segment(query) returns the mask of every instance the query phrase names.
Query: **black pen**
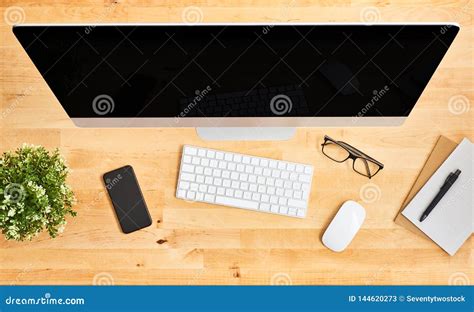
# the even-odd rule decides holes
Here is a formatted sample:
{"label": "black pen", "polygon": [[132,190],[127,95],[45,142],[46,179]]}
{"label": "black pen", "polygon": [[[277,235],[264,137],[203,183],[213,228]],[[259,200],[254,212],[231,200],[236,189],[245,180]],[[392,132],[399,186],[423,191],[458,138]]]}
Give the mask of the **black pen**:
{"label": "black pen", "polygon": [[421,222],[426,219],[431,212],[441,199],[451,187],[457,179],[461,172],[461,170],[457,169],[456,168],[455,172],[451,172],[446,179],[439,192],[428,206],[426,210],[423,213],[420,219],[420,223]]}

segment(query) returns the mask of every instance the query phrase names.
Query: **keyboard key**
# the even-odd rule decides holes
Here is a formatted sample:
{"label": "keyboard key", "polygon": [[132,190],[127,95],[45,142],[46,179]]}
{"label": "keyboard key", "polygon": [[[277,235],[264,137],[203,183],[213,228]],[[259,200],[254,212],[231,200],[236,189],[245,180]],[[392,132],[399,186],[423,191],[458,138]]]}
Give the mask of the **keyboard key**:
{"label": "keyboard key", "polygon": [[204,199],[204,194],[199,192],[196,193],[196,198],[195,200],[199,201],[203,201]]}
{"label": "keyboard key", "polygon": [[217,190],[217,194],[220,195],[224,195],[225,193],[225,188],[221,187],[218,187]]}
{"label": "keyboard key", "polygon": [[200,163],[200,158],[195,156],[192,158],[192,164],[197,165],[201,164]]}
{"label": "keyboard key", "polygon": [[300,191],[295,191],[294,194],[294,198],[297,199],[301,199],[302,197],[302,192]]}
{"label": "keyboard key", "polygon": [[288,214],[288,207],[285,206],[281,206],[279,210],[280,213],[283,214]]}
{"label": "keyboard key", "polygon": [[263,211],[270,211],[270,205],[266,203],[261,203],[259,207],[260,210]]}
{"label": "keyboard key", "polygon": [[247,156],[243,156],[242,159],[242,163],[245,164],[250,164],[250,157]]}
{"label": "keyboard key", "polygon": [[215,152],[211,150],[208,150],[207,153],[207,157],[210,158],[214,158],[215,156]]}
{"label": "keyboard key", "polygon": [[249,189],[251,192],[257,192],[258,186],[257,188],[257,184],[250,184]]}
{"label": "keyboard key", "polygon": [[269,168],[275,169],[276,167],[277,169],[277,162],[274,160],[270,160],[269,163]]}
{"label": "keyboard key", "polygon": [[204,200],[212,203],[215,201],[215,197],[214,195],[206,194],[205,193]]}
{"label": "keyboard key", "polygon": [[238,198],[242,198],[243,194],[243,191],[239,190],[236,190],[234,194],[235,197]]}
{"label": "keyboard key", "polygon": [[200,166],[196,166],[195,169],[195,173],[198,174],[203,174],[204,170],[204,167]]}
{"label": "keyboard key", "polygon": [[188,191],[186,195],[186,198],[190,200],[194,200],[195,198],[195,194],[197,194],[193,191]]}
{"label": "keyboard key", "polygon": [[198,152],[198,156],[202,157],[206,157],[206,151],[203,149],[199,149]]}
{"label": "keyboard key", "polygon": [[190,183],[185,181],[181,181],[179,184],[179,188],[185,190],[189,189],[190,185]]}
{"label": "keyboard key", "polygon": [[202,175],[197,175],[196,178],[196,182],[199,183],[204,183],[204,178],[206,178]]}
{"label": "keyboard key", "polygon": [[306,206],[306,202],[302,200],[289,199],[288,201],[288,205],[294,207],[301,208],[305,208]]}
{"label": "keyboard key", "polygon": [[231,180],[225,179],[224,178],[223,183],[222,185],[227,188],[229,188],[231,185]]}
{"label": "keyboard key", "polygon": [[254,166],[259,166],[260,160],[259,158],[252,158],[251,160],[251,164]]}
{"label": "keyboard key", "polygon": [[249,177],[248,182],[252,183],[256,183],[257,181],[257,176],[255,175],[251,175],[253,174],[249,175]]}
{"label": "keyboard key", "polygon": [[290,162],[287,166],[287,170],[291,172],[294,171],[295,171],[296,167],[295,164],[291,163]]}
{"label": "keyboard key", "polygon": [[297,209],[293,208],[289,208],[288,213],[290,215],[295,216],[297,212]]}
{"label": "keyboard key", "polygon": [[304,173],[307,174],[312,174],[312,167],[308,166],[306,166],[304,170]]}
{"label": "keyboard key", "polygon": [[286,163],[282,162],[279,162],[278,165],[277,169],[278,168],[280,170],[285,170],[286,168]]}
{"label": "keyboard key", "polygon": [[306,210],[304,209],[298,209],[297,214],[297,216],[301,217],[305,217],[306,213]]}
{"label": "keyboard key", "polygon": [[252,193],[247,191],[245,191],[243,195],[243,198],[246,199],[251,199]]}
{"label": "keyboard key", "polygon": [[311,176],[309,175],[299,175],[299,181],[302,182],[310,182],[311,180]]}
{"label": "keyboard key", "polygon": [[212,169],[208,167],[204,169],[204,174],[207,175],[212,175]]}
{"label": "keyboard key", "polygon": [[296,166],[296,172],[299,173],[303,173],[304,171],[304,166],[299,164],[297,165]]}
{"label": "keyboard key", "polygon": [[218,204],[232,206],[241,208],[254,209],[258,209],[258,203],[256,202],[251,201],[243,199],[239,199],[221,196],[216,196],[215,201]]}
{"label": "keyboard key", "polygon": [[188,155],[185,155],[183,158],[183,162],[186,163],[191,163],[192,161],[192,157]]}
{"label": "keyboard key", "polygon": [[215,194],[217,190],[217,189],[216,187],[211,185],[211,186],[208,187],[208,193],[211,194]]}
{"label": "keyboard key", "polygon": [[230,153],[225,153],[224,158],[226,161],[232,161],[233,159],[233,155]]}
{"label": "keyboard key", "polygon": [[266,159],[261,159],[260,162],[260,166],[264,167],[268,167],[269,161]]}
{"label": "keyboard key", "polygon": [[180,176],[180,179],[186,181],[190,181],[194,182],[195,180],[195,175],[193,174],[182,172]]}
{"label": "keyboard key", "polygon": [[239,180],[243,182],[246,182],[248,179],[248,174],[242,173],[239,175]]}
{"label": "keyboard key", "polygon": [[197,155],[197,149],[193,147],[187,146],[186,146],[184,151],[186,155],[187,154],[192,155]]}
{"label": "keyboard key", "polygon": [[223,160],[224,158],[224,153],[222,152],[216,152],[216,154],[215,158],[218,160]]}
{"label": "keyboard key", "polygon": [[227,190],[226,188],[225,195],[229,197],[233,197],[234,195],[234,190],[229,188]]}
{"label": "keyboard key", "polygon": [[183,189],[179,189],[177,195],[177,197],[182,198],[186,198],[186,191]]}
{"label": "keyboard key", "polygon": [[279,206],[277,205],[271,205],[271,212],[276,213],[280,212],[279,211]]}

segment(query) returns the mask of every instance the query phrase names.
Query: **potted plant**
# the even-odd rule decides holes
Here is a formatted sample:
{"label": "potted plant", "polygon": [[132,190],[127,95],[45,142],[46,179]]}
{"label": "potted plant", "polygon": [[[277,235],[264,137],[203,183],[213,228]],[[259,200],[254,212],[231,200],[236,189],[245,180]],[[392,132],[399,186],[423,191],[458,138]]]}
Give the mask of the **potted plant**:
{"label": "potted plant", "polygon": [[0,229],[7,240],[15,240],[19,241],[30,240],[44,230],[48,231],[50,237],[55,237],[64,230],[67,215],[75,216],[76,214],[72,207],[75,201],[74,195],[70,187],[65,183],[69,170],[58,149],[49,153],[43,146],[25,145],[13,152],[5,152],[0,158]]}

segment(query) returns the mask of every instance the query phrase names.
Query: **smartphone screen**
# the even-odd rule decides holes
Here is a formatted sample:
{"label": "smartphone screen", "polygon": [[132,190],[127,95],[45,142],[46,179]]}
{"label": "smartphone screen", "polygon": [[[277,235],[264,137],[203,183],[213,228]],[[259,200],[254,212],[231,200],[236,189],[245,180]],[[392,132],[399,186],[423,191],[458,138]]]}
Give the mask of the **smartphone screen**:
{"label": "smartphone screen", "polygon": [[128,165],[103,174],[103,177],[105,185],[113,205],[114,209],[122,230],[125,233],[130,233],[143,228],[150,226],[152,221],[133,169],[131,166]]}

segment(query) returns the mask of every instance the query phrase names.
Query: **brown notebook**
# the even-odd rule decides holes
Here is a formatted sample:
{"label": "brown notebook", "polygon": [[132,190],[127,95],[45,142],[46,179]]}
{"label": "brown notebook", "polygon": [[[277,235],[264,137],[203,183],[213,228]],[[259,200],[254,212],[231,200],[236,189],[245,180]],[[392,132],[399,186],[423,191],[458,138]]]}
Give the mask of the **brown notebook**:
{"label": "brown notebook", "polygon": [[440,136],[435,146],[427,160],[422,170],[416,180],[413,186],[405,200],[395,219],[395,223],[415,233],[428,239],[431,239],[425,234],[401,213],[407,205],[424,185],[435,172],[455,149],[457,145],[456,143],[443,136]]}

